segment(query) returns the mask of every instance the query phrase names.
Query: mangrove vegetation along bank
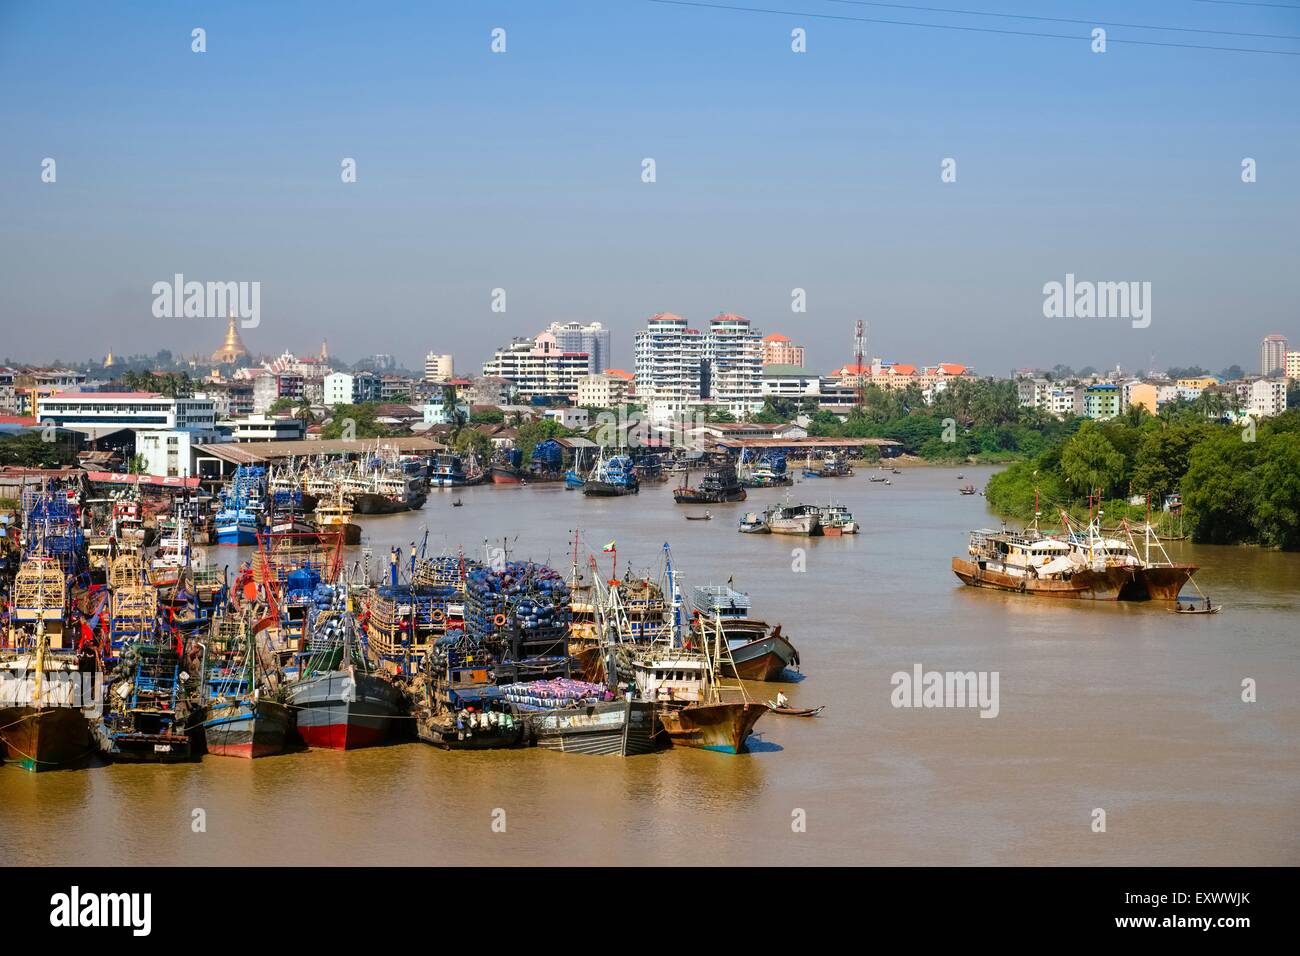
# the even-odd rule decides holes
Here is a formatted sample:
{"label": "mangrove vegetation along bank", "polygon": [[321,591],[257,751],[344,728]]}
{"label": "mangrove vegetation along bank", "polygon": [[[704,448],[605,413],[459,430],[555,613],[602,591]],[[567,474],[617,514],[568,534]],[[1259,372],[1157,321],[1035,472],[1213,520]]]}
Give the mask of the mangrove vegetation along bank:
{"label": "mangrove vegetation along bank", "polygon": [[1248,543],[1288,550],[1300,550],[1300,408],[1246,425],[1214,422],[1184,408],[1175,414],[1152,416],[1140,408],[1108,421],[1084,421],[1071,436],[1057,441],[1037,456],[1013,465],[991,478],[985,491],[990,505],[1002,517],[1030,521],[1039,500],[1043,521],[1052,522],[1060,508],[1086,515],[1090,490],[1101,488],[1107,523],[1146,516],[1148,494],[1153,514],[1161,514],[1161,526],[1169,533],[1175,520],[1195,542],[1221,544]]}

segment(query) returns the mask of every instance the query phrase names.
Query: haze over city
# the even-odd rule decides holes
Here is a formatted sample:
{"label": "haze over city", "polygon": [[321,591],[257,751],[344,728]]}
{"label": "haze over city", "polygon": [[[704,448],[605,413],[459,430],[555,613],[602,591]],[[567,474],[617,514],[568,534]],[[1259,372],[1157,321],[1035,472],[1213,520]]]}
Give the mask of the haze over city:
{"label": "haze over city", "polygon": [[[173,277],[262,283],[261,325],[243,334],[255,352],[329,350],[350,360],[381,351],[416,369],[427,351],[451,352],[469,370],[515,336],[534,335],[552,321],[600,321],[613,330],[614,365],[631,366],[632,335],[653,312],[672,311],[701,324],[725,310],[804,343],[811,367],[829,369],[851,359],[854,320],[869,322],[869,352],[902,362],[962,361],[989,375],[1024,366],[1256,365],[1261,336],[1276,331],[1300,339],[1290,269],[1300,251],[1294,98],[1298,56],[1195,48],[1209,46],[1299,52],[1300,9],[1194,3],[1001,3],[999,12],[1216,30],[1175,34],[1111,27],[1105,54],[1090,51],[1087,27],[806,1],[790,16],[630,0],[626,2],[499,3],[388,11],[338,3],[185,5],[6,5],[0,12],[0,95],[8,127],[0,149],[0,316],[10,357],[40,362],[152,351],[208,352],[221,341],[221,320],[153,318],[151,285]],[[1152,323],[1145,330],[1118,319],[1044,319],[1042,286],[1069,274],[1088,280],[1151,282]],[[860,22],[855,17],[1068,35],[1070,39]],[[792,29],[806,29],[807,53],[791,52]],[[794,288],[807,290],[807,313],[790,311]],[[507,290],[506,312],[490,310],[494,288]],[[43,159],[57,160],[57,181],[41,181]],[[1257,181],[1242,182],[1242,159],[1256,160]],[[193,28],[206,30],[206,52],[191,51]],[[955,158],[956,182],[941,181],[941,162]],[[356,182],[342,182],[340,163],[356,160]],[[506,30],[506,52],[492,52],[493,29]],[[643,182],[644,159],[655,159],[655,182]]]}

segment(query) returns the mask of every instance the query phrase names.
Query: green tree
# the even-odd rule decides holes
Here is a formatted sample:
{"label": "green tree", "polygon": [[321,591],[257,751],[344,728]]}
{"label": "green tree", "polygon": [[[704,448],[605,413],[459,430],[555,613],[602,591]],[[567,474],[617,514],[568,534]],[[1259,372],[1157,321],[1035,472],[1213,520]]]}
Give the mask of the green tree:
{"label": "green tree", "polygon": [[321,437],[325,439],[386,437],[391,432],[377,420],[377,403],[361,403],[359,404],[341,404],[334,407],[332,419],[321,429]]}
{"label": "green tree", "polygon": [[1125,458],[1094,423],[1088,422],[1062,447],[1060,459],[1060,472],[1068,486],[1077,493],[1085,493],[1093,489],[1101,489],[1103,494],[1112,489],[1123,473],[1125,466]]}

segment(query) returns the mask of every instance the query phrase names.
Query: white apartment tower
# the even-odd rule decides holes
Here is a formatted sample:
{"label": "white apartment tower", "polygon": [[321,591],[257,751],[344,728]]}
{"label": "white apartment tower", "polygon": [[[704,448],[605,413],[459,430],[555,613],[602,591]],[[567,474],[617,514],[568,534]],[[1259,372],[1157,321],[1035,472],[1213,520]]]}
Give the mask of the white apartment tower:
{"label": "white apartment tower", "polygon": [[686,319],[670,313],[660,313],[649,318],[646,329],[636,332],[634,370],[637,393],[646,403],[651,420],[662,421],[681,415],[693,403],[698,402],[701,394],[701,370],[704,346],[702,333],[689,327]]}
{"label": "white apartment tower", "polygon": [[1266,377],[1277,374],[1281,374],[1285,368],[1287,348],[1287,341],[1284,335],[1277,334],[1269,334],[1263,340],[1261,346],[1261,365],[1260,374]]}
{"label": "white apartment tower", "polygon": [[705,341],[704,357],[708,374],[708,394],[703,396],[723,405],[734,416],[744,418],[763,406],[762,385],[763,353],[762,339],[745,318],[735,314],[723,313],[712,319]]}
{"label": "white apartment tower", "polygon": [[635,335],[635,370],[637,395],[645,401],[651,420],[661,421],[675,417],[703,403],[719,404],[738,417],[745,416],[762,407],[762,339],[745,318],[732,314],[722,314],[712,320],[706,334],[689,327],[686,319],[670,313],[661,313],[649,318],[646,328]]}

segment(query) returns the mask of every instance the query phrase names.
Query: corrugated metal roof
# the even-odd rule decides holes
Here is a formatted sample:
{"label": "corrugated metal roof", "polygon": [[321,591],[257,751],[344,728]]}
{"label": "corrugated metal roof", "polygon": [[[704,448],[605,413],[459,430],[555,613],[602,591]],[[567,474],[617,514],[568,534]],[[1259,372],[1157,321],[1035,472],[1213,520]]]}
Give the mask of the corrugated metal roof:
{"label": "corrugated metal roof", "polygon": [[291,457],[308,457],[318,455],[364,454],[377,449],[394,449],[403,453],[431,452],[446,449],[444,444],[423,436],[404,436],[377,439],[278,441],[243,443],[208,443],[195,446],[197,453],[210,456],[234,464],[254,464]]}

